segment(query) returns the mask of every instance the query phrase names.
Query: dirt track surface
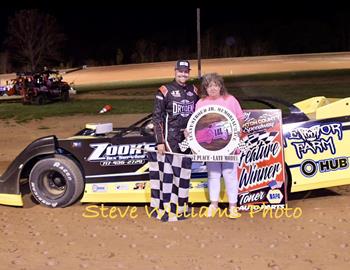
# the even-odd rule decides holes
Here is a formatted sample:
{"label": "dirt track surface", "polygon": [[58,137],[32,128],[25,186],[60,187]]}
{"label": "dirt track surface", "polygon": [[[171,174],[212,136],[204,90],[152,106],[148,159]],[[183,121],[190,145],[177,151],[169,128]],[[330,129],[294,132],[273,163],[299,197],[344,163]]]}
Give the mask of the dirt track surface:
{"label": "dirt track surface", "polygon": [[[314,192],[310,198],[290,201],[289,207],[302,209],[302,216],[298,219],[284,217],[277,219],[273,217],[262,218],[260,213],[251,218],[247,212],[238,220],[223,218],[206,219],[198,217],[175,223],[164,223],[148,218],[143,205],[137,205],[137,216],[134,220],[128,216],[124,218],[83,218],[87,205],[78,204],[64,209],[49,209],[36,204],[28,193],[24,195],[25,207],[19,208],[0,205],[0,269],[184,269],[293,269],[350,269],[350,185]],[[4,171],[8,165],[30,142],[39,137],[54,134],[61,138],[71,136],[89,122],[113,122],[115,126],[126,126],[143,117],[145,114],[116,116],[107,114],[93,116],[76,116],[61,118],[49,118],[22,124],[0,121],[0,173]],[[259,59],[246,59],[245,67],[248,72],[255,73],[268,69],[277,68],[277,61],[270,60],[271,66],[262,65]],[[337,54],[333,61],[338,61],[337,69],[350,64],[349,56]],[[116,75],[105,75],[101,72],[96,71],[95,75],[91,74],[84,79],[86,83],[89,78],[117,78]],[[167,77],[172,77],[171,66],[151,65],[155,71],[166,69]],[[314,56],[313,69],[322,68],[322,56]],[[150,70],[146,72],[138,68],[138,77],[148,74],[154,74]],[[312,66],[307,59],[297,57],[297,61],[304,62],[305,66]],[[130,78],[134,78],[136,70],[125,71]],[[117,207],[122,211],[126,210],[126,205],[107,205]],[[218,65],[211,70],[220,72],[223,67]],[[285,68],[284,61],[280,61],[280,72]]]}
{"label": "dirt track surface", "polygon": [[[202,74],[216,72],[222,75],[239,75],[293,71],[321,70],[338,69],[345,69],[350,68],[350,52],[343,52],[339,53],[305,54],[301,55],[286,55],[255,57],[243,57],[216,59],[202,59]],[[175,61],[166,62],[139,64],[122,65],[98,67],[91,67],[75,72],[63,75],[64,80],[68,82],[74,82],[76,85],[115,82],[137,81],[158,79],[173,78]],[[197,60],[190,60],[192,70],[190,75],[193,77],[198,77],[198,67]],[[15,74],[0,74],[0,79],[2,83],[6,80],[15,77]]]}
{"label": "dirt track surface", "polygon": [[[328,54],[310,54],[301,56],[297,55],[279,56],[251,57],[244,57],[220,59],[202,59],[202,74],[216,72],[222,75],[238,75],[262,73],[280,72],[289,71],[299,71],[350,68],[350,53],[333,53]],[[132,81],[154,79],[172,78],[174,75],[174,61],[168,62],[145,64],[141,64],[106,67],[93,67],[77,72],[65,75],[64,79],[68,81],[73,81],[77,84],[91,84],[97,81],[112,82]],[[190,61],[192,67],[191,76],[196,78],[198,75],[197,60]]]}

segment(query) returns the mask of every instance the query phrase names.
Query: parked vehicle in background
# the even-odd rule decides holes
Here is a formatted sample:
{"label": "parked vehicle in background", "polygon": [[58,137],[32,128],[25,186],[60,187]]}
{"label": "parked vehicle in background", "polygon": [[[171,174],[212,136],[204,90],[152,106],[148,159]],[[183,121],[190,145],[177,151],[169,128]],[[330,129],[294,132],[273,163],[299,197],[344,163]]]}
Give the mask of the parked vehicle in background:
{"label": "parked vehicle in background", "polygon": [[70,94],[75,92],[71,84],[63,80],[62,74],[65,74],[81,70],[86,68],[86,66],[82,66],[65,72],[61,72],[56,70],[50,70],[45,67],[43,71],[37,72],[16,72],[16,78],[6,81],[6,85],[0,86],[0,96],[22,96],[22,104],[33,104],[40,105],[54,101],[61,101],[65,102],[69,100]]}
{"label": "parked vehicle in background", "polygon": [[[32,75],[26,75],[21,91],[21,94],[23,98],[23,104],[34,104],[41,105],[53,101],[60,100],[66,102],[69,100],[70,90],[73,90],[70,84],[64,81],[60,71],[44,69],[44,71],[31,74]],[[84,66],[65,72],[65,74],[70,73],[76,71],[87,68]]]}

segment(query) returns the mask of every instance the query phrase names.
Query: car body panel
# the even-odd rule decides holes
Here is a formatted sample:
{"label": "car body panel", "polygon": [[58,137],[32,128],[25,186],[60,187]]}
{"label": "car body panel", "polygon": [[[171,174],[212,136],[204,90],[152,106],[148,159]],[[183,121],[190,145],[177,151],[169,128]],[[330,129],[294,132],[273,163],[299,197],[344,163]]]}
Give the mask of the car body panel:
{"label": "car body panel", "polygon": [[317,120],[284,125],[283,128],[285,143],[285,161],[292,175],[292,192],[350,184],[350,172],[349,168],[350,144],[350,116],[339,117]]}
{"label": "car body panel", "polygon": [[23,199],[21,194],[16,194],[0,193],[0,204],[14,206],[23,206]]}
{"label": "car body panel", "polygon": [[[103,138],[89,137],[82,139],[81,135],[67,140],[58,140],[58,145],[61,150],[74,156],[84,169],[85,179],[86,184],[84,194],[80,202],[148,202],[150,198],[149,178],[147,158],[142,148],[156,148],[153,136],[138,136]],[[207,180],[207,175],[201,171],[197,172],[194,168],[192,175],[190,195],[191,202],[204,202],[208,201],[208,194],[203,193],[203,185]]]}
{"label": "car body panel", "polygon": [[20,189],[19,184],[21,173],[26,164],[35,158],[41,156],[53,155],[56,150],[56,145],[57,141],[55,136],[47,136],[36,140],[26,147],[16,158],[10,165],[4,173],[0,178],[0,194],[20,194]]}
{"label": "car body panel", "polygon": [[[151,197],[150,192],[150,183],[147,179],[146,181],[117,182],[107,183],[91,184],[93,183],[86,184],[85,191],[83,196],[80,202],[149,202]],[[191,179],[191,187],[189,193],[189,202],[209,202],[209,195],[207,189],[207,179],[208,178],[204,177],[199,179]],[[223,191],[220,195],[220,201],[227,201],[226,195]]]}
{"label": "car body panel", "polygon": [[[147,159],[143,151],[145,147],[155,147],[154,137],[144,129],[151,121],[151,114],[127,128],[117,128],[110,134],[94,134],[92,130],[83,129],[72,137],[65,139],[57,139],[53,136],[40,147],[40,139],[32,143],[21,153],[0,178],[0,203],[14,205],[22,205],[19,199],[20,193],[19,180],[23,167],[34,158],[56,153],[69,156],[79,164],[85,178],[85,189],[81,202],[149,202],[150,196]],[[284,151],[285,162],[290,173],[291,181],[291,192],[350,184],[350,174],[348,166],[350,153],[350,123],[349,98],[341,99],[325,99],[317,97],[294,104],[272,98],[247,98],[259,102],[276,109],[273,102],[289,107],[289,114],[283,117]],[[204,164],[194,163],[193,171],[191,177],[191,188],[189,194],[191,202],[208,202],[207,177]],[[305,176],[301,169],[303,165],[308,170],[312,170],[313,166],[318,168],[313,175]],[[227,201],[223,183],[219,201]],[[320,171],[319,167],[321,162],[326,169]],[[306,160],[310,163],[305,165]],[[306,114],[301,109],[305,110]]]}

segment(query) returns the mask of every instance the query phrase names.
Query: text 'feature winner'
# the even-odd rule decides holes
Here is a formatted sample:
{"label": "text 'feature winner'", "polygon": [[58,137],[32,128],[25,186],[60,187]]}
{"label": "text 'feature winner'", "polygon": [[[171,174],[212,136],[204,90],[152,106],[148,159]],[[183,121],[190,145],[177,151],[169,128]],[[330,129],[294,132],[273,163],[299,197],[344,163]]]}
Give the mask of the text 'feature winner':
{"label": "text 'feature winner'", "polygon": [[241,210],[249,210],[250,206],[258,209],[262,207],[280,208],[284,208],[286,203],[286,188],[285,179],[283,149],[282,139],[281,110],[249,110],[245,112],[245,120],[242,129],[242,140],[240,145],[241,153],[238,170],[239,184],[239,189],[238,204]]}

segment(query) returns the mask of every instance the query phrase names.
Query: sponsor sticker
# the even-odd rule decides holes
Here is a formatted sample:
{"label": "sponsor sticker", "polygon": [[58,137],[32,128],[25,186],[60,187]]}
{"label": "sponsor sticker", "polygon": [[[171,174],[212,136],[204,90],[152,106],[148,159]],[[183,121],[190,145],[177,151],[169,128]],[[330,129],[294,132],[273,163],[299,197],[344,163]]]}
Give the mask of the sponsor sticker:
{"label": "sponsor sticker", "polygon": [[173,90],[172,92],[171,90],[171,95],[175,97],[180,97],[181,95],[179,90]]}
{"label": "sponsor sticker", "polygon": [[332,158],[316,161],[309,159],[303,161],[300,166],[301,173],[306,177],[313,177],[317,172],[324,173],[330,172],[334,171],[347,169],[349,166],[349,162],[347,157],[335,157],[337,158]]}
{"label": "sponsor sticker", "polygon": [[73,148],[80,148],[82,145],[82,143],[80,142],[73,142],[72,145]]}
{"label": "sponsor sticker", "polygon": [[126,185],[120,184],[115,186],[115,190],[119,191],[122,190],[128,190],[129,188],[129,186],[125,184]]}
{"label": "sponsor sticker", "polygon": [[202,182],[204,183],[199,183],[199,184],[194,187],[196,188],[208,188],[208,183],[206,182]]}
{"label": "sponsor sticker", "polygon": [[179,102],[173,102],[173,115],[180,115],[183,117],[187,117],[194,112],[195,106],[194,101],[182,100]]}
{"label": "sponsor sticker", "polygon": [[288,133],[287,138],[291,143],[295,150],[296,154],[299,159],[303,159],[304,155],[310,152],[314,154],[320,153],[327,152],[331,153],[332,155],[336,154],[335,140],[342,140],[343,136],[342,126],[341,123],[332,123],[330,124],[320,124],[309,127],[298,127],[294,129]]}
{"label": "sponsor sticker", "polygon": [[93,185],[92,186],[92,191],[95,192],[107,192],[107,186],[104,184],[95,184]]}
{"label": "sponsor sticker", "polygon": [[[144,152],[145,148],[155,149],[155,143],[150,143],[126,144],[115,145],[105,142],[107,143],[95,143],[88,145],[93,149],[91,153],[87,159],[90,162],[100,162],[102,167],[103,166],[130,165],[139,164],[143,164],[143,161],[135,161],[138,160],[147,160],[146,155]],[[103,161],[112,161],[108,162],[103,163]],[[111,162],[113,161],[121,161],[119,162]]]}
{"label": "sponsor sticker", "polygon": [[272,189],[274,190],[269,190],[269,192],[267,194],[267,200],[270,202],[268,203],[274,204],[278,204],[282,201],[283,197],[283,196],[282,192],[278,189]]}
{"label": "sponsor sticker", "polygon": [[146,187],[146,182],[142,182],[138,183],[135,183],[134,188],[132,189],[137,190],[144,190]]}

